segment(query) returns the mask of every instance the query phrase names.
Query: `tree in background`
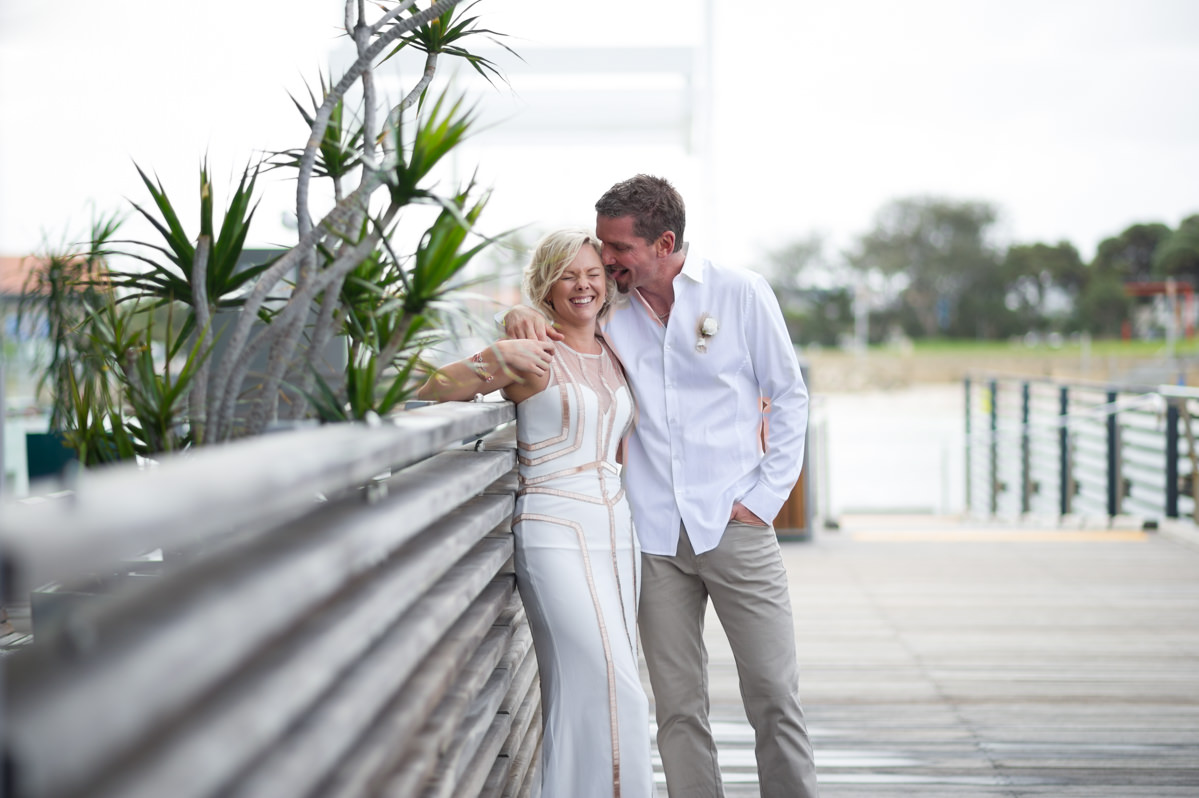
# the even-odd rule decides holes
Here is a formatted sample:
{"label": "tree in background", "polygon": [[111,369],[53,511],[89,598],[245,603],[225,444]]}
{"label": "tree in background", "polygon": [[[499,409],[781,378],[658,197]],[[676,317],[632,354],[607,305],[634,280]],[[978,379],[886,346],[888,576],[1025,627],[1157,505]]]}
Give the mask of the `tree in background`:
{"label": "tree in background", "polygon": [[1161,244],[1172,235],[1170,227],[1159,223],[1133,224],[1120,234],[1101,242],[1087,271],[1087,280],[1078,305],[1078,319],[1080,328],[1098,336],[1121,336],[1130,320],[1134,303],[1125,288],[1125,283],[1155,280],[1154,256]]}
{"label": "tree in background", "polygon": [[814,232],[767,254],[765,259],[767,275],[778,298],[792,340],[799,345],[834,346],[853,333],[853,289],[843,266],[836,265],[826,256],[824,238]]}
{"label": "tree in background", "polygon": [[1078,318],[1081,329],[1098,337],[1120,337],[1123,333],[1125,323],[1129,320],[1133,302],[1125,289],[1124,282],[1111,272],[1098,272],[1091,275],[1077,309]]}
{"label": "tree in background", "polygon": [[1089,265],[1070,242],[1013,244],[1003,248],[990,241],[990,230],[999,214],[989,203],[933,198],[907,198],[886,203],[877,214],[874,229],[859,237],[854,248],[838,261],[827,257],[823,237],[811,233],[767,254],[764,261],[796,343],[829,345],[843,342],[854,329],[855,296],[869,305],[868,342],[884,341],[899,330],[914,338],[938,336],[964,338],[1000,339],[1030,333],[1088,333],[1098,336],[1123,336],[1135,305],[1127,284],[1173,277],[1199,289],[1199,214],[1184,219],[1176,231],[1161,223],[1138,223],[1103,241]]}
{"label": "tree in background", "polygon": [[901,276],[899,317],[906,333],[914,337],[946,336],[991,338],[1004,333],[1008,311],[1004,303],[1000,273],[1001,253],[988,237],[999,213],[990,203],[936,198],[910,198],[896,200],[884,206],[877,214],[874,229],[861,237],[848,259],[853,268],[865,273],[876,272],[886,277]]}
{"label": "tree in background", "polygon": [[1185,278],[1195,287],[1199,287],[1199,215],[1193,215],[1181,221],[1178,228],[1171,233],[1153,252],[1152,267],[1155,274],[1164,277],[1174,277]]}
{"label": "tree in background", "polygon": [[1171,228],[1161,223],[1133,224],[1117,236],[1103,240],[1098,247],[1090,268],[1094,274],[1114,276],[1122,281],[1148,281],[1154,279],[1154,253],[1163,242],[1171,236]]}
{"label": "tree in background", "polygon": [[1011,312],[1011,320],[1016,332],[1075,332],[1080,326],[1076,310],[1088,276],[1087,269],[1075,247],[1067,242],[1060,242],[1056,246],[1039,243],[1013,245],[1008,248],[1001,267],[1002,278],[1005,288],[1004,302]]}

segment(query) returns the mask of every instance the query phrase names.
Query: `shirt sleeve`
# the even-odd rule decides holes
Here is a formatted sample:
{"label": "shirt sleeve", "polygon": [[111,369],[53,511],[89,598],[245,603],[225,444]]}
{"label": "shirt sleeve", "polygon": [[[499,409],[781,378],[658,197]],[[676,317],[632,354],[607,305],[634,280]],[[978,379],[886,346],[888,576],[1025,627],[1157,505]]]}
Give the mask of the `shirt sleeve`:
{"label": "shirt sleeve", "polygon": [[753,369],[762,397],[769,400],[769,410],[766,419],[766,451],[760,464],[758,481],[739,502],[764,521],[772,523],[793,489],[801,471],[807,429],[809,396],[778,302],[765,279],[757,275],[748,288],[746,303],[745,332]]}

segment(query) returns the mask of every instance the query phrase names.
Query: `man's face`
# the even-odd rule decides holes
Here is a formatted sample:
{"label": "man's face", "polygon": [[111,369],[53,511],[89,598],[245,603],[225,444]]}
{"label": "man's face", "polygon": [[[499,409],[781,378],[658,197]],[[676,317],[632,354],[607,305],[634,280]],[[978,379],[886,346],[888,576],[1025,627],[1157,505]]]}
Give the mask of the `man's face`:
{"label": "man's face", "polygon": [[644,285],[656,272],[658,261],[655,243],[647,241],[634,233],[634,216],[625,216],[613,218],[598,214],[595,233],[602,243],[602,259],[605,267],[614,280],[620,293],[627,293],[632,289]]}

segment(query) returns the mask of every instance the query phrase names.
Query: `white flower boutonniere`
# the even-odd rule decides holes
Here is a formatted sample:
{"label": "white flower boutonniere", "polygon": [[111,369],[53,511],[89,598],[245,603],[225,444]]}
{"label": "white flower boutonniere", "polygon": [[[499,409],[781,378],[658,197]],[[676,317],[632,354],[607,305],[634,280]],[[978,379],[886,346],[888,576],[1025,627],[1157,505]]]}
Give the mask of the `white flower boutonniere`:
{"label": "white flower boutonniere", "polygon": [[701,353],[706,353],[708,340],[719,332],[719,325],[718,321],[707,313],[703,313],[700,317],[697,330],[697,335],[696,350]]}

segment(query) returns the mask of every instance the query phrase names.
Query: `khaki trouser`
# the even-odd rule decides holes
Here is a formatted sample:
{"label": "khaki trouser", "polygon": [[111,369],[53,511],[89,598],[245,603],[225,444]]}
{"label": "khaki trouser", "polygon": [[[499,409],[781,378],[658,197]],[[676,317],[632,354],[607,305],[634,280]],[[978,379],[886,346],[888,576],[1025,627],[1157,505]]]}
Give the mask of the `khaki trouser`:
{"label": "khaki trouser", "polygon": [[730,522],[717,549],[696,556],[683,529],[676,556],[643,555],[643,579],[639,618],[640,632],[656,707],[659,749],[671,798],[720,798],[724,795],[709,721],[708,658],[701,634],[709,596],[728,637],[737,667],[745,710],[753,730],[762,798],[817,798],[817,788],[813,756],[798,693],[798,670],[793,622],[785,570],[773,528]]}

